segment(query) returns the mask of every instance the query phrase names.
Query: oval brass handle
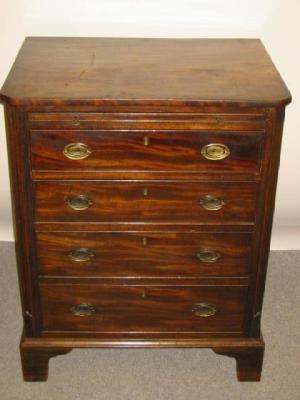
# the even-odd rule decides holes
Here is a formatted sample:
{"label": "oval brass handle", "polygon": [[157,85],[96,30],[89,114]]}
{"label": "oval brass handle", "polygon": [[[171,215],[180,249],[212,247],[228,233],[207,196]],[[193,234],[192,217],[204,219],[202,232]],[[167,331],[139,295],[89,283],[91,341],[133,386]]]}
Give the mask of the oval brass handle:
{"label": "oval brass handle", "polygon": [[217,261],[221,258],[221,254],[218,252],[213,250],[205,249],[201,249],[196,255],[196,256],[201,262],[208,263],[213,263]]}
{"label": "oval brass handle", "polygon": [[226,145],[218,143],[211,143],[202,147],[201,152],[202,156],[207,159],[209,160],[218,161],[227,158],[230,154],[230,150]]}
{"label": "oval brass handle", "polygon": [[69,253],[69,257],[70,257],[72,261],[79,262],[85,262],[90,260],[95,256],[95,252],[89,249],[85,248],[78,248],[73,250]]}
{"label": "oval brass handle", "polygon": [[195,316],[200,317],[209,317],[215,315],[217,311],[216,307],[208,303],[197,303],[192,307],[192,311]]}
{"label": "oval brass handle", "polygon": [[88,145],[81,143],[70,143],[64,147],[63,154],[68,158],[74,160],[81,160],[87,158],[92,153],[91,149]]}
{"label": "oval brass handle", "polygon": [[76,316],[89,316],[95,313],[95,309],[93,305],[86,303],[80,303],[82,304],[75,305],[71,307],[71,312]]}
{"label": "oval brass handle", "polygon": [[73,210],[77,210],[80,211],[88,209],[93,203],[91,199],[85,195],[74,195],[76,196],[68,197],[65,200],[69,207],[73,209]]}
{"label": "oval brass handle", "polygon": [[222,208],[225,204],[224,200],[223,198],[210,195],[205,195],[204,197],[200,199],[200,203],[204,209],[209,210],[218,210]]}

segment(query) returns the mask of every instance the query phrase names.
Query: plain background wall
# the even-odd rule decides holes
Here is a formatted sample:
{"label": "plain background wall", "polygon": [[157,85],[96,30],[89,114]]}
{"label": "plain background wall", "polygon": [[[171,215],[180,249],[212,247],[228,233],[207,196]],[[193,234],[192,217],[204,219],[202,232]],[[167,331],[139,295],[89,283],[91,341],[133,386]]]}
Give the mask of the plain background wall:
{"label": "plain background wall", "polygon": [[[12,0],[8,1],[0,0],[0,85],[2,85],[25,36],[102,36],[111,37],[115,36],[128,37],[260,37],[293,95],[293,103],[287,109],[275,215],[272,242],[272,249],[300,249],[300,120],[299,116],[300,106],[300,57],[298,52],[300,32],[300,0],[117,0]],[[0,240],[12,241],[13,237],[5,135],[3,111],[1,106],[0,116]]]}

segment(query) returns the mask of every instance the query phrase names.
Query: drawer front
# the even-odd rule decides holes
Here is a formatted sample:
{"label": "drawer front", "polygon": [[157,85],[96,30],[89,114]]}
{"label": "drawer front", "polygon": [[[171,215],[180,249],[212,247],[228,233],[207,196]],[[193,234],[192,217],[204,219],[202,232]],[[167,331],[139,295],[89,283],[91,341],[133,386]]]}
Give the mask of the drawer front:
{"label": "drawer front", "polygon": [[73,181],[37,181],[35,185],[36,221],[43,222],[102,222],[185,223],[213,223],[217,224],[228,223],[254,223],[257,187],[255,183],[233,183],[225,182],[203,183],[185,183],[177,182],[171,183],[129,182]]}
{"label": "drawer front", "polygon": [[237,234],[227,233],[180,233],[118,232],[114,233],[110,232],[39,232],[37,236],[37,245],[40,274],[46,276],[93,277],[130,277],[158,277],[162,278],[175,277],[244,277],[248,275],[251,255],[252,235],[244,233]]}
{"label": "drawer front", "polygon": [[98,171],[157,171],[166,172],[171,171],[193,172],[220,172],[259,173],[262,153],[263,133],[201,132],[187,131],[183,132],[143,131],[144,132],[122,131],[45,131],[31,131],[31,157],[32,169],[38,171],[72,171],[81,170]]}
{"label": "drawer front", "polygon": [[42,330],[47,331],[87,331],[110,332],[237,332],[243,331],[247,286],[121,286],[99,285],[41,284],[41,297],[43,313],[43,323]]}
{"label": "drawer front", "polygon": [[131,129],[152,129],[167,130],[171,129],[178,130],[191,130],[248,131],[265,131],[266,126],[264,114],[255,112],[252,108],[251,114],[234,113],[194,113],[190,112],[184,113],[164,112],[154,113],[138,113],[134,112],[120,113],[110,113],[112,112],[96,113],[29,113],[29,123],[31,128],[36,129],[93,129],[127,130]]}

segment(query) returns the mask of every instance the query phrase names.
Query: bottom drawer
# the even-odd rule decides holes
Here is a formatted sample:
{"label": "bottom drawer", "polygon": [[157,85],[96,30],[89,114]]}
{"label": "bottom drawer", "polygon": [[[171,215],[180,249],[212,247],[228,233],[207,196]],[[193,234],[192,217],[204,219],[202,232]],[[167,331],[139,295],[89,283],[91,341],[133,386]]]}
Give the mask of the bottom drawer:
{"label": "bottom drawer", "polygon": [[124,286],[89,284],[41,284],[41,295],[43,314],[43,331],[80,331],[103,332],[231,332],[243,332],[247,286],[150,286]]}

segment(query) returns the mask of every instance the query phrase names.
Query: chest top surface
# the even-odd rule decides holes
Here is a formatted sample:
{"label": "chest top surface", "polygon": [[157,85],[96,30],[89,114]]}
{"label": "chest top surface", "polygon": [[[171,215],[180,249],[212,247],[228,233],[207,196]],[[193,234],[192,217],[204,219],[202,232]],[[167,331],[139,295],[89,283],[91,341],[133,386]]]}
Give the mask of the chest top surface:
{"label": "chest top surface", "polygon": [[144,39],[112,38],[72,38],[30,37],[25,40],[8,77],[1,90],[0,99],[13,105],[66,105],[70,104],[89,105],[108,103],[132,104],[133,102],[174,103],[194,102],[217,105],[221,103],[270,105],[285,104],[290,101],[290,94],[260,41],[255,39]]}

